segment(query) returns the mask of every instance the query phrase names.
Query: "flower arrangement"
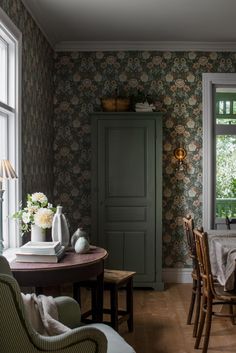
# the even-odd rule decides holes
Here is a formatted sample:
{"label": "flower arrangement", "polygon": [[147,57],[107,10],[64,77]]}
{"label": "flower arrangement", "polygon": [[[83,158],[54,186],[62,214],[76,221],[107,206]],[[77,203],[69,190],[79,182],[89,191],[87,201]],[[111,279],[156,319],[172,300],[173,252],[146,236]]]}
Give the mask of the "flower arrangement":
{"label": "flower arrangement", "polygon": [[31,195],[29,193],[27,196],[27,206],[17,212],[12,217],[20,220],[22,233],[23,234],[31,230],[31,225],[36,225],[44,229],[51,228],[53,218],[55,213],[55,209],[52,204],[48,202],[46,195],[40,192],[36,192]]}

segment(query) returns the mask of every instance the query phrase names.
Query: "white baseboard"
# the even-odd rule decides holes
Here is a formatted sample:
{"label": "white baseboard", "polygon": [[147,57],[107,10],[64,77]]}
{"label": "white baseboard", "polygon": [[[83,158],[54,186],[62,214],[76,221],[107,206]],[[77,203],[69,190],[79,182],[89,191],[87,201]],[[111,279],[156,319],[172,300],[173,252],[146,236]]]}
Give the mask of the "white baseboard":
{"label": "white baseboard", "polygon": [[166,283],[192,283],[192,279],[191,275],[192,269],[190,268],[181,268],[183,269],[175,268],[166,268],[162,270],[162,274],[163,282]]}

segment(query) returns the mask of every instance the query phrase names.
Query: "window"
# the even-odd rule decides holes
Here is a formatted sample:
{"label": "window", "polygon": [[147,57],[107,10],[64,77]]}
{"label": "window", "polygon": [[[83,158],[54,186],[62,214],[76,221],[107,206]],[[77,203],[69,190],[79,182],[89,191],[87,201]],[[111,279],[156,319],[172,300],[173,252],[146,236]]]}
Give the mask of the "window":
{"label": "window", "polygon": [[223,88],[215,86],[215,121],[216,127],[215,131],[216,137],[216,143],[215,148],[216,152],[215,156],[216,172],[216,225],[217,223],[217,219],[225,219],[226,216],[236,218],[236,113],[235,109],[236,101],[236,88],[233,87]]}
{"label": "window", "polygon": [[17,210],[20,198],[20,173],[20,124],[20,76],[21,42],[21,34],[4,12],[0,8],[0,97],[0,159],[7,159],[11,162],[19,177],[16,181],[10,180],[9,181],[3,180],[3,190],[5,190],[3,196],[3,232],[4,248],[19,246],[20,242],[19,235],[19,231],[16,222],[12,220],[10,216]]}
{"label": "window", "polygon": [[225,216],[236,217],[236,74],[203,74],[203,225],[206,230],[217,228],[221,228],[222,224],[225,228]]}
{"label": "window", "polygon": [[219,125],[227,125],[236,124],[236,89],[232,88],[226,88],[216,87],[215,94],[215,114],[216,124]]}

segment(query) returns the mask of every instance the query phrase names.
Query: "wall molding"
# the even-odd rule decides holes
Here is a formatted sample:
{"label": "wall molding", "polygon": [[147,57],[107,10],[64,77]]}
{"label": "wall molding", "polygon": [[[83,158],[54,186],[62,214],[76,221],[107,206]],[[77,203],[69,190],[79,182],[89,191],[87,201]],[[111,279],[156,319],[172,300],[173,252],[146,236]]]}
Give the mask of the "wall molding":
{"label": "wall molding", "polygon": [[180,41],[62,41],[55,44],[54,49],[56,51],[137,51],[180,51],[205,51],[236,52],[236,42],[202,42]]}
{"label": "wall molding", "polygon": [[166,268],[162,270],[162,278],[164,283],[192,283],[192,279],[191,275],[192,269],[190,268],[180,268],[182,269],[176,268]]}

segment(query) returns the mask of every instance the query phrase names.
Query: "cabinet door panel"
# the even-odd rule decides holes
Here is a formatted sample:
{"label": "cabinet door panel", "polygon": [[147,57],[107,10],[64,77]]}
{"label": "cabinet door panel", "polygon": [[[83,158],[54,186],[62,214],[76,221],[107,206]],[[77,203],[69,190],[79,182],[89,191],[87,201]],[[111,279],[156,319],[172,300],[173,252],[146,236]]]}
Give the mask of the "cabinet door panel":
{"label": "cabinet door panel", "polygon": [[[130,270],[135,271],[139,274],[139,279],[145,280],[146,276],[147,276],[146,271],[146,265],[149,260],[147,259],[145,254],[146,242],[146,236],[145,232],[136,232],[125,232],[124,239],[124,264],[125,268],[129,268]],[[153,259],[151,259],[151,263],[149,275],[150,280],[154,280],[155,271],[154,273],[155,266],[153,266]]]}
{"label": "cabinet door panel", "polygon": [[116,197],[120,198],[135,197],[144,197],[146,193],[145,174],[146,164],[144,147],[146,144],[146,135],[144,127],[124,127],[113,127],[105,129],[105,136],[107,148],[105,152],[106,164],[106,197]]}
{"label": "cabinet door panel", "polygon": [[105,221],[108,222],[136,222],[134,221],[141,222],[146,221],[146,207],[140,206],[139,207],[131,206],[126,207],[124,206],[107,206],[106,209]]}
{"label": "cabinet door panel", "polygon": [[155,281],[155,166],[155,120],[129,120],[104,119],[98,122],[98,224],[99,222],[98,233],[99,243],[106,247],[109,253],[109,258],[108,262],[110,267],[137,271],[136,280],[145,281]]}
{"label": "cabinet door panel", "polygon": [[105,235],[105,240],[106,248],[108,251],[108,255],[109,255],[106,261],[106,266],[110,268],[117,269],[123,269],[124,267],[124,255],[123,251],[124,243],[124,236],[123,232],[106,232]]}
{"label": "cabinet door panel", "polygon": [[[132,271],[136,271],[141,278],[143,275],[145,280],[145,270],[146,266],[144,253],[146,239],[145,238],[145,232],[106,232],[106,243],[109,254],[106,264],[107,267],[117,269],[128,269]],[[152,280],[154,280],[154,267],[152,273],[153,277]]]}

